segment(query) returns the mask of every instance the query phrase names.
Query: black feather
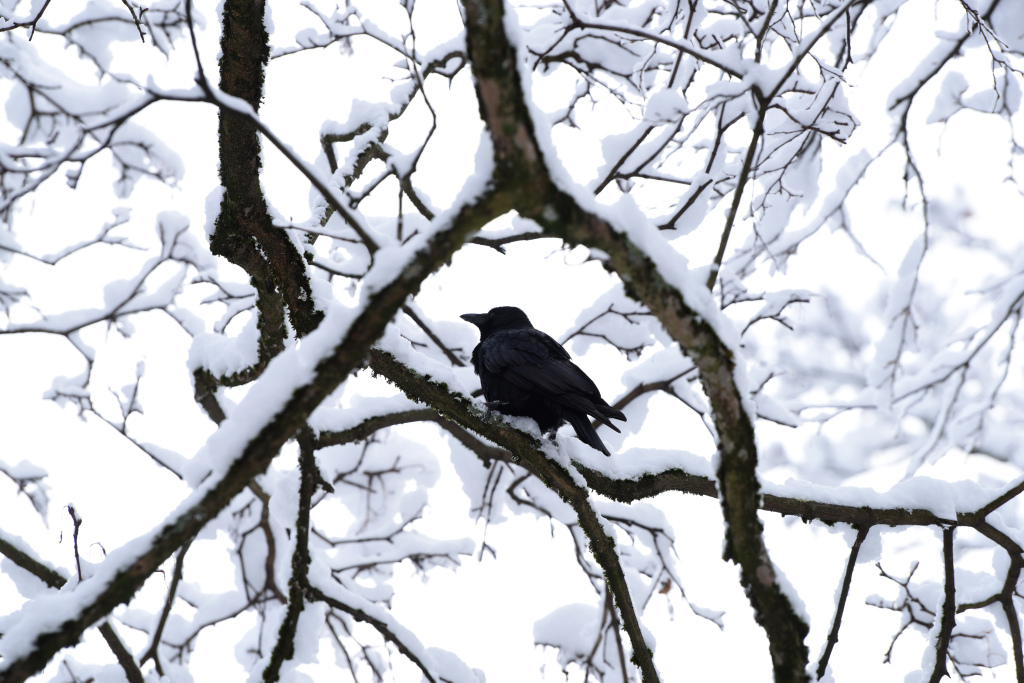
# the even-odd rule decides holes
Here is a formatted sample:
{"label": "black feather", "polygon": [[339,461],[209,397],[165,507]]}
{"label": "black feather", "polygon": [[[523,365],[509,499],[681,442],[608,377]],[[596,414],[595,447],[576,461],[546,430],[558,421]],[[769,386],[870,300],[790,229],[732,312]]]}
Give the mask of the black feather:
{"label": "black feather", "polygon": [[472,353],[472,362],[479,377],[487,404],[505,415],[529,417],[536,421],[543,433],[552,432],[567,421],[573,426],[579,438],[606,455],[610,454],[588,418],[593,418],[620,432],[608,419],[626,420],[625,415],[605,402],[593,381],[571,361],[570,356],[558,342],[532,325],[524,312],[514,307],[497,307],[484,314],[467,314],[460,317],[480,328],[481,340]]}

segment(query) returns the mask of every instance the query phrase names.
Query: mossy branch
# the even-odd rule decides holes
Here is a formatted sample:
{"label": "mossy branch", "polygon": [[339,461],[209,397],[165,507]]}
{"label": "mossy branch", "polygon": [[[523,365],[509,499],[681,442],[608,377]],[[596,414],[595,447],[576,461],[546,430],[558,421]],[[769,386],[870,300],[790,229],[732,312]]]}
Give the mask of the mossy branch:
{"label": "mossy branch", "polygon": [[[736,361],[711,324],[688,304],[677,287],[668,282],[645,251],[601,217],[587,211],[575,199],[556,184],[544,160],[520,81],[519,56],[504,31],[504,0],[466,0],[467,46],[476,83],[480,111],[494,143],[496,166],[495,179],[504,192],[515,192],[515,210],[534,220],[548,233],[572,243],[596,247],[608,255],[606,267],[620,276],[629,295],[646,305],[695,363],[712,406],[721,455],[717,474],[726,529],[725,557],[741,565],[741,580],[760,623],[766,632],[777,681],[805,681],[809,654],[804,642],[808,629],[776,582],[775,569],[763,540],[763,528],[757,514],[761,495],[756,475],[757,451],[752,421],[734,378]],[[653,664],[643,675],[655,679]]]}
{"label": "mossy branch", "polygon": [[309,381],[295,389],[281,410],[266,422],[256,435],[243,446],[239,455],[219,478],[205,483],[202,496],[171,519],[151,537],[149,547],[109,575],[106,586],[97,589],[94,596],[71,612],[72,616],[52,629],[36,634],[33,648],[22,655],[0,663],[0,672],[5,683],[18,683],[39,672],[57,652],[78,642],[85,630],[132,597],[149,575],[214,518],[248,485],[251,479],[264,471],[283,445],[304,426],[309,415],[353,371],[365,363],[366,354],[408,297],[416,292],[424,279],[444,264],[472,233],[480,229],[492,214],[492,195],[486,194],[451,217],[451,223],[439,228],[419,249],[406,267],[372,296],[360,314],[353,320],[346,333],[316,366]]}
{"label": "mossy branch", "polygon": [[485,419],[485,414],[467,397],[449,390],[446,384],[418,374],[396,359],[392,354],[375,348],[370,351],[370,369],[384,377],[410,397],[430,404],[445,418],[467,429],[471,429],[511,452],[515,458],[572,507],[589,542],[591,551],[604,573],[606,583],[622,619],[622,624],[632,643],[634,663],[640,668],[645,683],[653,683],[660,680],[653,663],[653,654],[645,642],[613,538],[607,535],[601,519],[590,503],[590,490],[577,483],[572,473],[546,456],[537,439],[497,419]]}

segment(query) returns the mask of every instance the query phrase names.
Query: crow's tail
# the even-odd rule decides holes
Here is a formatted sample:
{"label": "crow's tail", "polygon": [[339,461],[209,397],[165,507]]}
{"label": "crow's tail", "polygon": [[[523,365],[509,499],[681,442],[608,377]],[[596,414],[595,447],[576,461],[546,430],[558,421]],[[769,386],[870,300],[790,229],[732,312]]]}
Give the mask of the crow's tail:
{"label": "crow's tail", "polygon": [[583,413],[572,410],[563,410],[563,416],[574,428],[578,437],[584,442],[605,455],[610,457],[610,454],[592,425],[589,416]]}
{"label": "crow's tail", "polygon": [[620,411],[602,402],[602,404],[595,403],[594,407],[594,412],[590,413],[592,417],[609,427],[617,433],[622,431],[608,420],[611,418],[626,421],[626,416]]}

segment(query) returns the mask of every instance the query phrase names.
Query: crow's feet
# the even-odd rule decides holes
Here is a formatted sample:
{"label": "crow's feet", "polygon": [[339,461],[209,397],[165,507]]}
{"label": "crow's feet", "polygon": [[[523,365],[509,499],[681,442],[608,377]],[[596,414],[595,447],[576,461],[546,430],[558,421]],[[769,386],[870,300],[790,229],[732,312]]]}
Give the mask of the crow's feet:
{"label": "crow's feet", "polygon": [[486,411],[484,418],[484,421],[489,421],[493,415],[500,412],[499,408],[507,404],[505,401],[485,401],[484,404]]}

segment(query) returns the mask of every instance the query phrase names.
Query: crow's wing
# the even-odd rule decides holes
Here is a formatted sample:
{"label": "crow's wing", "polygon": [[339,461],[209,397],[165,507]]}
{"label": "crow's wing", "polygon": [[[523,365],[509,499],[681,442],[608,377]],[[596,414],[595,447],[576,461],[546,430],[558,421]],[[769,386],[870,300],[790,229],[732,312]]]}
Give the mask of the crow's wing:
{"label": "crow's wing", "polygon": [[618,431],[596,405],[604,404],[597,386],[580,368],[573,363],[564,348],[548,335],[536,329],[517,329],[501,331],[493,334],[481,345],[481,361],[486,369],[532,395],[540,395],[567,408],[590,415]]}

